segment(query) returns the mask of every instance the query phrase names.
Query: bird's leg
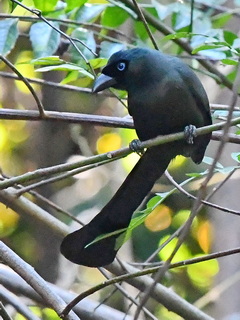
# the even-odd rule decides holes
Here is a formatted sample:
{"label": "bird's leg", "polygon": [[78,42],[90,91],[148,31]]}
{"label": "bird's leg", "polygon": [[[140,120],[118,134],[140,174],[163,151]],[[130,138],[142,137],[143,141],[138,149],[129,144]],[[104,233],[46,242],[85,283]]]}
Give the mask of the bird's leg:
{"label": "bird's leg", "polygon": [[133,140],[129,143],[129,147],[132,151],[137,153],[140,156],[142,156],[144,153],[145,152],[144,149],[142,149],[141,141],[139,139],[135,139]]}
{"label": "bird's leg", "polygon": [[185,139],[188,144],[194,144],[194,138],[197,136],[196,131],[196,126],[189,124],[191,125],[186,126],[184,129],[184,133]]}

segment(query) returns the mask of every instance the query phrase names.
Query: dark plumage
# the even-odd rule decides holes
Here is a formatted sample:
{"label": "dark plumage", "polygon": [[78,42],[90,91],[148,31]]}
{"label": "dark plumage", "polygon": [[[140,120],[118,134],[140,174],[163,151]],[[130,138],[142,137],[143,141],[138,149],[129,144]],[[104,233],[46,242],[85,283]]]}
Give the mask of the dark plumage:
{"label": "dark plumage", "polygon": [[[189,67],[177,58],[165,55],[155,50],[137,48],[124,51],[120,51],[112,55],[94,85],[93,91],[97,92],[112,87],[128,91],[128,111],[133,118],[138,138],[143,141],[161,135],[183,131],[187,127],[191,125],[198,127],[212,124],[209,108],[208,98],[200,81]],[[183,140],[169,143],[148,149],[140,159],[109,203],[100,212],[88,225],[68,235],[62,242],[61,251],[65,257],[75,263],[92,267],[97,267],[107,265],[113,261],[117,252],[116,243],[117,235],[109,237],[88,246],[97,236],[127,227],[130,222],[133,213],[141,203],[156,181],[165,171],[170,161],[177,155],[181,154],[192,158],[195,163],[201,162],[210,139],[211,133],[194,138],[194,143],[190,144]]]}

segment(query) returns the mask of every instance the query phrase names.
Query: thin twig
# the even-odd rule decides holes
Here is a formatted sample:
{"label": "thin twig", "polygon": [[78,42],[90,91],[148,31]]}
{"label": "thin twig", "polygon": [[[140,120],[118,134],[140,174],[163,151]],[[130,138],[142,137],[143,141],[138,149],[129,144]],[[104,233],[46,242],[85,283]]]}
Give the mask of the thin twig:
{"label": "thin twig", "polygon": [[[24,279],[31,287],[35,289],[38,294],[42,297],[46,304],[52,308],[60,315],[66,304],[58,295],[53,292],[47,284],[33,268],[22,259],[18,256],[9,248],[2,242],[0,240],[0,253],[1,259]],[[65,319],[73,320],[77,320],[79,318],[72,312]]]}
{"label": "thin twig", "polygon": [[28,79],[23,76],[11,62],[2,55],[0,53],[0,58],[7,66],[13,70],[13,71],[18,77],[27,87],[31,93],[37,105],[39,112],[40,118],[44,118],[45,116],[44,108],[41,101],[38,97],[35,91],[29,82]]}
{"label": "thin twig", "polygon": [[28,7],[22,3],[16,0],[10,0],[13,2],[22,7],[33,14],[39,17],[39,19],[43,21],[54,30],[60,34],[70,42],[83,59],[88,66],[94,76],[95,74],[94,70],[89,62],[81,51],[75,43],[75,41],[79,42],[89,50],[92,54],[96,56],[96,53],[93,52],[91,48],[87,46],[84,42],[79,39],[76,39],[69,36],[65,33],[56,27],[45,18],[42,14],[40,10],[36,9],[32,9]]}
{"label": "thin twig", "polygon": [[145,18],[139,5],[136,0],[132,0],[138,14],[140,20],[142,21],[145,28],[148,34],[150,39],[151,39],[153,45],[156,50],[159,50],[157,43],[151,31]]}

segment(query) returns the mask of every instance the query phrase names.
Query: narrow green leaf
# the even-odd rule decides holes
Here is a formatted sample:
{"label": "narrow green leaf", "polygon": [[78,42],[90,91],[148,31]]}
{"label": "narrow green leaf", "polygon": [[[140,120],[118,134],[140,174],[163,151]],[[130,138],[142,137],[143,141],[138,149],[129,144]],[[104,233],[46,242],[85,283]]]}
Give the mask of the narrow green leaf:
{"label": "narrow green leaf", "polygon": [[117,230],[116,231],[104,234],[101,235],[97,237],[91,242],[84,247],[86,248],[97,242],[99,242],[99,241],[110,237],[113,236],[123,233],[125,230],[126,232],[126,228],[121,229]]}
{"label": "narrow green leaf", "polygon": [[221,62],[227,65],[238,65],[238,61],[236,60],[231,59],[227,58],[228,59],[222,59]]}
{"label": "narrow green leaf", "polygon": [[65,63],[65,64],[49,66],[43,67],[36,70],[36,71],[41,72],[46,72],[55,70],[56,71],[77,71],[83,75],[88,77],[92,79],[94,79],[94,76],[90,73],[84,69],[76,65],[68,63]]}
{"label": "narrow green leaf", "polygon": [[[192,54],[195,54],[199,52],[200,51],[212,49],[224,48],[223,47],[223,44],[203,44],[205,45],[201,45],[193,49]],[[224,44],[225,47],[227,45],[225,44]]]}
{"label": "narrow green leaf", "polygon": [[[53,55],[56,51],[59,45],[60,41],[60,34],[44,22],[38,22],[32,25],[29,33],[34,53],[34,56],[37,58]],[[53,23],[54,26],[58,28],[58,24],[57,23]]]}
{"label": "narrow green leaf", "polygon": [[228,21],[232,18],[232,14],[228,13],[229,12],[226,12],[213,16],[212,20],[212,24],[213,28],[223,28]]}
{"label": "narrow green leaf", "polygon": [[166,36],[161,39],[161,41],[172,40],[176,39],[185,38],[189,37],[190,34],[191,36],[195,34],[191,34],[187,32],[176,32],[178,33],[171,34]]}
{"label": "narrow green leaf", "polygon": [[18,19],[5,19],[0,21],[0,53],[5,56],[13,49],[17,40],[18,36],[18,31],[17,27]]}
{"label": "narrow green leaf", "polygon": [[30,63],[34,65],[60,65],[65,63],[65,61],[61,59],[57,56],[50,56],[46,57],[43,57],[31,60]]}

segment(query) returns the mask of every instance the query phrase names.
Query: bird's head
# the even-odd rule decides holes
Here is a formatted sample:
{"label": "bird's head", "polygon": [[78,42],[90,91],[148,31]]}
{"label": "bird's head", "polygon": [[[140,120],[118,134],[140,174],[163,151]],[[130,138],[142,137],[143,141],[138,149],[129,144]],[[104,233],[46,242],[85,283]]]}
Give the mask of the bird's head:
{"label": "bird's head", "polygon": [[143,81],[143,70],[145,66],[145,62],[148,60],[145,58],[153,53],[150,50],[142,48],[136,48],[128,50],[120,51],[113,54],[109,59],[107,65],[103,68],[102,73],[96,80],[93,87],[93,92],[98,92],[110,87],[117,89],[124,90],[128,90],[132,82]]}

